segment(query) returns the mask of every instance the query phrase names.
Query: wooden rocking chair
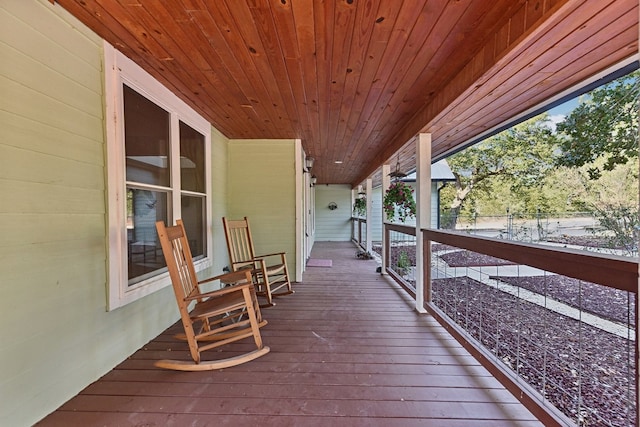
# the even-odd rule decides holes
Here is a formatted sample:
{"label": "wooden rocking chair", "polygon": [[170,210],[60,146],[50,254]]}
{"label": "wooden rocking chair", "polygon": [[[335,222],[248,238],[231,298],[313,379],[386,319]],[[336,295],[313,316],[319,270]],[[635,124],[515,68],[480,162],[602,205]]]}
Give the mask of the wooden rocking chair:
{"label": "wooden rocking chair", "polygon": [[[184,335],[180,334],[178,338],[186,339],[193,361],[177,360],[160,360],[154,364],[162,368],[187,371],[196,371],[226,368],[248,362],[268,353],[271,349],[263,344],[259,328],[266,325],[266,321],[262,319],[250,272],[227,273],[198,282],[182,220],[177,220],[177,226],[166,227],[162,221],[155,222],[172,283],[184,330]],[[249,353],[218,360],[202,361],[200,353],[252,336],[257,348]],[[232,285],[211,292],[201,293],[199,285],[219,279],[223,283]],[[189,307],[194,301],[194,306],[190,311]]]}
{"label": "wooden rocking chair", "polygon": [[[258,295],[266,297],[267,303],[261,306],[266,307],[275,305],[273,298],[277,296],[290,294],[294,293],[289,276],[285,252],[280,252],[263,255],[256,255],[255,252],[249,224],[247,217],[241,220],[229,220],[223,217],[223,222],[232,272],[237,272],[247,270],[251,271],[254,283]],[[273,261],[274,257],[278,261]]]}

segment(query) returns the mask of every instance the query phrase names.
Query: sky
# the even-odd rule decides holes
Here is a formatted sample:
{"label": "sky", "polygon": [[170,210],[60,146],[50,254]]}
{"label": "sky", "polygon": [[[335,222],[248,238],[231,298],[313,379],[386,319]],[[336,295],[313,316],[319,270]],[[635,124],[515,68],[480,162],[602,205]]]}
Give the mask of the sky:
{"label": "sky", "polygon": [[553,108],[548,111],[549,118],[554,125],[562,121],[566,116],[570,112],[578,105],[578,101],[579,97],[576,97],[557,106]]}

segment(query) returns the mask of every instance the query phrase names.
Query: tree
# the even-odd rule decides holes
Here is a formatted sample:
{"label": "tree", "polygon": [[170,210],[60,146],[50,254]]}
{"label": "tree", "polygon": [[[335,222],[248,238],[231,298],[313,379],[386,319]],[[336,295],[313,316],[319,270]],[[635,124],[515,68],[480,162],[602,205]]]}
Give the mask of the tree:
{"label": "tree", "polygon": [[609,246],[613,248],[621,248],[633,253],[637,248],[637,232],[639,221],[637,198],[638,190],[637,162],[638,156],[638,96],[640,92],[640,70],[617,79],[594,90],[586,96],[582,97],[578,106],[557,127],[561,140],[560,144],[561,154],[555,162],[559,165],[585,170],[589,180],[584,181],[585,194],[583,200],[596,217],[601,227],[606,230]]}
{"label": "tree", "polygon": [[[631,256],[637,251],[638,233],[638,227],[640,223],[638,208],[638,166],[636,162],[618,165],[611,171],[604,169],[598,180],[590,179],[589,170],[593,168],[593,164],[586,165],[581,168],[573,168],[583,175],[582,183],[584,193],[579,196],[596,218],[600,227],[604,232],[599,233],[604,239],[602,243],[609,248],[627,251],[627,255]],[[605,159],[601,159],[594,164],[601,167]]]}
{"label": "tree", "polygon": [[455,193],[450,205],[451,225],[455,225],[456,219],[465,202],[476,192],[489,192],[493,184],[499,180],[510,188],[510,192],[522,195],[526,190],[540,185],[543,178],[554,166],[553,155],[557,140],[547,115],[543,114],[508,129],[448,158],[448,162],[455,178]]}
{"label": "tree", "polygon": [[557,165],[572,167],[580,167],[594,162],[602,156],[605,160],[602,166],[590,166],[588,171],[591,179],[598,179],[604,170],[611,171],[618,165],[627,163],[631,159],[638,157],[638,95],[640,87],[640,71],[635,72],[615,80],[596,89],[581,98],[579,105],[557,126],[557,131],[562,134],[560,145],[562,155],[557,158]]}

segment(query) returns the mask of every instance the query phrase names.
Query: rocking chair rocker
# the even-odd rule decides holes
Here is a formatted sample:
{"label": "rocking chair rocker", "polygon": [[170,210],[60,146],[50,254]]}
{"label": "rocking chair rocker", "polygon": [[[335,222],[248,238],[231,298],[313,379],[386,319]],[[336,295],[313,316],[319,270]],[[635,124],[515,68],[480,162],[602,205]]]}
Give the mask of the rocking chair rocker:
{"label": "rocking chair rocker", "polygon": [[[179,360],[160,360],[154,365],[163,368],[186,371],[199,371],[225,368],[248,362],[264,355],[271,350],[263,344],[259,328],[267,324],[266,320],[262,319],[254,288],[250,271],[223,274],[198,282],[182,220],[177,220],[177,226],[166,227],[162,221],[155,222],[172,283],[185,334],[180,334],[178,338],[186,339],[193,361]],[[252,336],[257,349],[247,353],[223,359],[205,361],[201,360],[201,353]],[[219,279],[223,283],[232,285],[210,292],[202,293],[199,285]],[[190,306],[194,301],[196,305],[190,310]]]}

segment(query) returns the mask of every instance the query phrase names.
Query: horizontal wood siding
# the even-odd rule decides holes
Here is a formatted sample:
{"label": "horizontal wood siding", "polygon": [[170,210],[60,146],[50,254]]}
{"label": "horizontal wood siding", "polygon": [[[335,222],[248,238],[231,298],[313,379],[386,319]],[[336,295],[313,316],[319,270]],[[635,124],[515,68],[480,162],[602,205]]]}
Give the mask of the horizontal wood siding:
{"label": "horizontal wood siding", "polygon": [[[352,214],[351,189],[350,185],[316,185],[316,241],[349,241],[351,238],[351,218]],[[338,208],[331,211],[328,207],[331,202],[337,203]]]}
{"label": "horizontal wood siding", "polygon": [[371,233],[371,237],[372,241],[377,242],[382,242],[382,229],[383,215],[382,202],[383,196],[382,191],[382,187],[377,187],[372,189],[372,201],[371,218],[367,218],[367,232]]}
{"label": "horizontal wood siding", "polygon": [[[228,188],[227,192],[228,216],[233,219],[247,216],[250,222],[256,253],[261,254],[286,251],[288,267],[291,273],[295,271],[296,250],[295,157],[295,140],[231,140],[228,147]],[[221,217],[214,220],[221,222]]]}
{"label": "horizontal wood siding", "polygon": [[113,367],[176,320],[175,303],[170,290],[163,291],[116,311],[106,313],[107,285],[106,196],[102,41],[63,9],[44,0],[24,1],[13,0],[0,2],[0,209],[0,335],[1,341],[0,361],[0,426],[32,425]]}
{"label": "horizontal wood siding", "polygon": [[227,264],[227,250],[221,218],[227,215],[227,191],[228,187],[227,174],[227,168],[228,148],[229,140],[214,128],[211,135],[212,149],[211,147],[212,163],[212,226],[213,248],[213,264],[209,271],[204,271],[203,274],[214,275],[219,274]]}

